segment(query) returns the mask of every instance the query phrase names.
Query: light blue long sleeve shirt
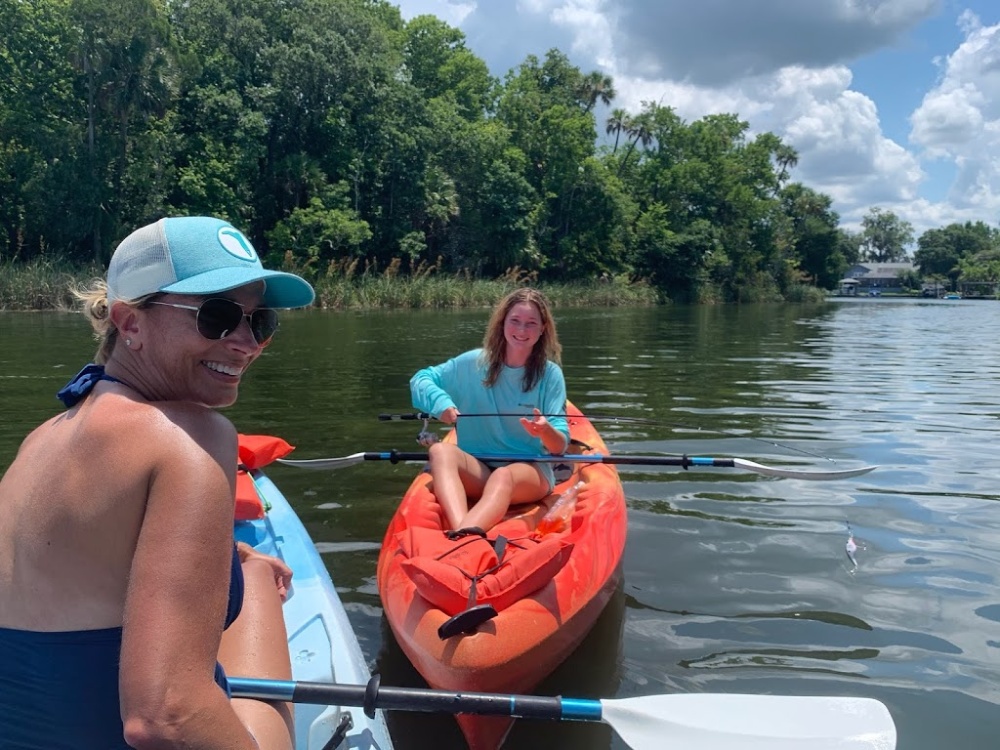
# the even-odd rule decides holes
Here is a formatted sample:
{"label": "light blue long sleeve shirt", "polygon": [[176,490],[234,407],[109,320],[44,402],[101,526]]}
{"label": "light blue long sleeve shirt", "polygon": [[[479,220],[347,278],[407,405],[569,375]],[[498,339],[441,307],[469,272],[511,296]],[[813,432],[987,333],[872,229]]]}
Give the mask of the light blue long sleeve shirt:
{"label": "light blue long sleeve shirt", "polygon": [[[524,368],[503,367],[495,385],[488,388],[482,384],[488,370],[480,348],[462,353],[442,364],[421,369],[410,380],[412,403],[416,409],[438,416],[448,408],[454,406],[463,414],[515,414],[531,418],[535,407],[544,415],[565,415],[566,387],[561,367],[548,361],[542,376],[531,390],[523,391]],[[530,435],[521,424],[518,416],[458,418],[457,437],[459,447],[471,454],[543,455],[545,451],[540,439]],[[547,421],[569,441],[569,429],[565,416],[547,416]],[[554,486],[554,478],[551,465],[539,463],[539,467]]]}

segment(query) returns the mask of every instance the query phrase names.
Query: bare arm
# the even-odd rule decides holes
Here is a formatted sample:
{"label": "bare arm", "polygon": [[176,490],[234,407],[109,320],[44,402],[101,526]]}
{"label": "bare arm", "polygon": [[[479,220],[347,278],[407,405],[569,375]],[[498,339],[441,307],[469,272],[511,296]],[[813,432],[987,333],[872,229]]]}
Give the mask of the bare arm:
{"label": "bare arm", "polygon": [[253,750],[258,746],[236,715],[226,695],[214,681],[214,672],[226,610],[232,553],[232,523],[237,435],[231,424],[218,414],[194,407],[155,421],[151,435],[143,434],[142,441],[154,454],[145,514],[131,571],[125,609],[119,683],[126,742],[139,750],[195,747],[205,750]]}

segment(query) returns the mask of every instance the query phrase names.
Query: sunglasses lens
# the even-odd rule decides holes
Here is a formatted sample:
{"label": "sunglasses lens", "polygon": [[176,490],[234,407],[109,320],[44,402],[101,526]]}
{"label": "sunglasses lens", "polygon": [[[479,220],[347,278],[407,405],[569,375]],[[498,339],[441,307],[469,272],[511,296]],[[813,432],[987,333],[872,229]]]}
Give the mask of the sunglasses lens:
{"label": "sunglasses lens", "polygon": [[197,322],[199,333],[206,338],[214,340],[222,339],[234,332],[242,322],[244,317],[249,317],[252,334],[258,344],[265,344],[274,334],[278,326],[277,311],[267,308],[261,308],[246,316],[241,306],[235,302],[222,298],[214,298],[205,301],[199,308]]}
{"label": "sunglasses lens", "polygon": [[197,325],[200,334],[208,339],[216,340],[221,339],[233,332],[241,323],[243,316],[243,309],[237,304],[229,300],[220,298],[207,299],[200,307],[197,316]]}
{"label": "sunglasses lens", "polygon": [[256,341],[260,344],[265,344],[272,338],[278,327],[278,316],[275,310],[267,308],[260,308],[252,313],[250,317],[251,330]]}

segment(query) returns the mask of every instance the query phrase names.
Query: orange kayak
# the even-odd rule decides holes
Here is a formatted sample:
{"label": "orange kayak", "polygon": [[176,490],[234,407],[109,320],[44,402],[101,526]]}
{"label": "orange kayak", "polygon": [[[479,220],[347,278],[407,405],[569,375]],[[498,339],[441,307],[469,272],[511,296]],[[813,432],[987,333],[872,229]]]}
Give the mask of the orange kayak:
{"label": "orange kayak", "polygon": [[[577,647],[594,624],[620,582],[627,521],[623,488],[614,465],[569,462],[553,465],[558,483],[553,494],[541,502],[513,507],[502,522],[488,531],[485,539],[475,535],[451,541],[444,535],[445,521],[433,494],[429,472],[420,473],[409,487],[387,529],[378,561],[377,581],[386,616],[400,648],[433,689],[527,694]],[[471,750],[497,750],[506,736],[514,719],[459,714],[457,718]],[[580,481],[585,482],[567,529],[541,536],[535,528],[558,494]],[[572,404],[566,405],[573,453],[609,453],[594,427]]]}

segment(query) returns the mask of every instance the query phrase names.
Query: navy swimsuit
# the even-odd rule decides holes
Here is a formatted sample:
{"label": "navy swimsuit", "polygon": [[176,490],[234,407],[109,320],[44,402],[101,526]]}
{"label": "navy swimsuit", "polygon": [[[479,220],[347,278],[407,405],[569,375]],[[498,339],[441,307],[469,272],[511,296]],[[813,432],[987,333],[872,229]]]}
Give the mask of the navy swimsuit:
{"label": "navy swimsuit", "polygon": [[[122,638],[122,628],[75,631],[43,632],[0,628],[0,748],[6,750],[129,750],[123,738],[118,685],[119,661]],[[99,380],[118,381],[104,374],[102,367],[88,364],[58,395],[68,408],[85,397]],[[234,544],[225,627],[229,627],[242,609],[244,582],[238,553]],[[229,688],[221,665],[216,664],[215,681],[229,694]]]}

